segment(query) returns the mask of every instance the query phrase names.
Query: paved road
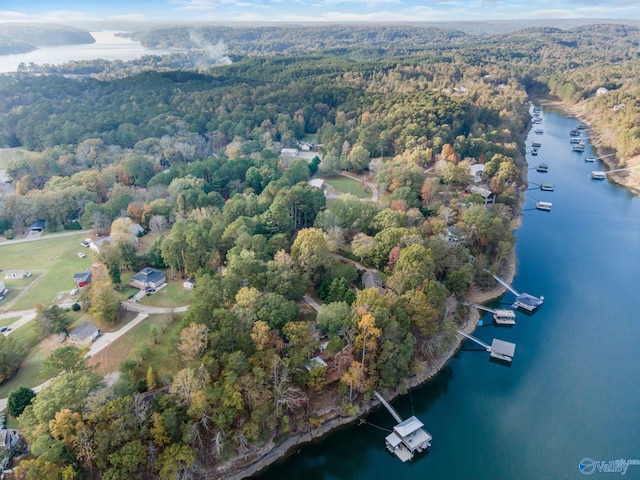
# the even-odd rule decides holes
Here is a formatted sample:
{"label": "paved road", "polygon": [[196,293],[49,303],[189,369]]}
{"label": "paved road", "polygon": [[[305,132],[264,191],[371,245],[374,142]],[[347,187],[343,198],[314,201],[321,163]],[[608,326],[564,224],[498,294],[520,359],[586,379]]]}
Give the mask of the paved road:
{"label": "paved road", "polygon": [[304,302],[306,303],[319,313],[321,309],[321,304],[320,304],[311,297],[309,295],[305,294],[303,298]]}
{"label": "paved road", "polygon": [[[372,196],[370,200],[372,202],[377,202],[379,198],[378,188],[376,184],[365,180],[364,182],[366,186],[370,188],[372,192]],[[343,171],[340,175],[351,179],[360,182],[364,180],[359,177]]]}
{"label": "paved road", "polygon": [[61,237],[71,236],[81,234],[89,234],[93,232],[93,230],[75,230],[73,231],[64,232],[60,233],[56,233],[44,236],[30,237],[18,239],[4,241],[0,242],[0,246],[7,245],[45,240],[52,238]]}
{"label": "paved road", "polygon": [[[180,312],[187,312],[188,306],[172,308],[153,307],[133,302],[123,302],[123,308],[140,313],[130,322],[117,331],[104,334],[93,343],[86,355],[87,357],[94,356],[119,338],[127,333],[138,325],[152,314]],[[35,309],[4,314],[0,314],[0,318],[9,318],[15,316],[22,315],[21,319],[11,325],[12,331],[16,329],[12,327],[23,321],[22,325],[35,318]],[[50,379],[32,389],[37,393],[47,387],[53,379]],[[0,410],[4,410],[7,405],[7,397],[0,400]],[[11,332],[3,332],[7,335]],[[29,320],[23,320],[29,317]]]}

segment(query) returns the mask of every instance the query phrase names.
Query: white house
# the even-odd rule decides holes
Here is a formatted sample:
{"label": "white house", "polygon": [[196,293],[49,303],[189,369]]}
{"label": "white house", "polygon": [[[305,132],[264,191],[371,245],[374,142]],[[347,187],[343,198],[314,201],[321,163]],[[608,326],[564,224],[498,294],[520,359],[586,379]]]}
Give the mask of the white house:
{"label": "white house", "polygon": [[312,187],[320,189],[324,189],[325,187],[325,183],[324,179],[319,178],[315,178],[310,180],[306,183]]}
{"label": "white house", "polygon": [[25,278],[26,274],[27,273],[23,270],[7,270],[5,273],[5,279],[21,279]]}
{"label": "white house", "polygon": [[298,155],[299,151],[298,149],[290,148],[282,148],[281,151],[280,155],[284,157],[295,157]]}

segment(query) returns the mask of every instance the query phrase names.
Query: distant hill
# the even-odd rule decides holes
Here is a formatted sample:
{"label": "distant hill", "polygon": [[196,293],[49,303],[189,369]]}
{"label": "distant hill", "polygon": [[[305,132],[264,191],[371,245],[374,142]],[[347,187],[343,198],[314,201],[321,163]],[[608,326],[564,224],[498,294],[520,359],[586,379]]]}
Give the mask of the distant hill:
{"label": "distant hill", "polygon": [[95,43],[93,36],[87,31],[68,26],[49,24],[25,23],[0,23],[0,55],[7,54],[28,52],[39,47],[46,47]]}

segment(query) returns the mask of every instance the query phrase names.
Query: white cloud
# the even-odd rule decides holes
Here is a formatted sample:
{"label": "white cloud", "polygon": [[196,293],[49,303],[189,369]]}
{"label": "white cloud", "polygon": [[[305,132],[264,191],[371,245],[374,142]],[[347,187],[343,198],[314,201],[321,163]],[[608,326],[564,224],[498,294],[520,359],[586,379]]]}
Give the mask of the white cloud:
{"label": "white cloud", "polygon": [[109,20],[113,20],[129,22],[141,22],[152,21],[148,17],[143,14],[125,14],[121,15],[114,15],[107,17]]}
{"label": "white cloud", "polygon": [[28,17],[22,13],[11,11],[0,11],[0,22],[28,21]]}

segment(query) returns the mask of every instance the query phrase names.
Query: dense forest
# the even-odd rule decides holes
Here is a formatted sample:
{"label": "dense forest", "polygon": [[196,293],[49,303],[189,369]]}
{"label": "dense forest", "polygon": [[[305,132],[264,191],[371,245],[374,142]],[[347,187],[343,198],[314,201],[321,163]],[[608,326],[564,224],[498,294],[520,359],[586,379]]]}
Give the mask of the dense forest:
{"label": "dense forest", "polygon": [[[43,395],[29,396],[15,412],[32,454],[16,469],[17,478],[222,478],[297,433],[320,429],[331,417],[357,415],[369,402],[374,388],[390,394],[405,389],[408,376],[421,377],[450,346],[467,310],[458,302],[472,288],[483,288],[493,281],[484,269],[497,269],[513,254],[513,220],[517,217],[525,174],[523,137],[530,125],[528,90],[555,94],[569,101],[584,101],[606,119],[603,127],[626,133],[623,155],[637,153],[635,91],[639,33],[635,27],[600,26],[575,30],[535,29],[482,38],[451,31],[395,27],[285,29],[200,29],[201,42],[227,41],[234,63],[201,71],[174,70],[139,72],[106,80],[22,73],[0,77],[0,144],[39,152],[12,163],[6,171],[15,181],[15,194],[0,197],[0,229],[8,236],[20,233],[35,219],[45,219],[49,230],[92,228],[116,239],[97,256],[93,284],[82,293],[79,304],[101,322],[113,322],[120,313],[114,291],[121,281],[121,273],[149,266],[165,269],[171,279],[195,277],[195,290],[172,344],[176,353],[171,359],[146,365],[143,351],[123,360],[119,380],[110,387],[72,351],[47,362],[61,373]],[[348,171],[376,187],[377,201],[343,193],[332,199],[306,182],[313,176],[327,177]],[[150,33],[146,41],[165,46],[193,40],[193,34],[181,28]],[[127,233],[130,223],[138,223],[156,239],[147,250],[137,248]],[[312,143],[310,158],[287,157],[282,150]],[[363,288],[364,271],[380,274],[385,288]],[[317,315],[301,301],[307,293],[324,304]],[[37,321],[49,324],[62,313],[42,308]],[[470,172],[473,165],[483,165],[478,184]],[[614,116],[610,102],[627,105]],[[600,86],[608,89],[607,95],[594,96]]]}

